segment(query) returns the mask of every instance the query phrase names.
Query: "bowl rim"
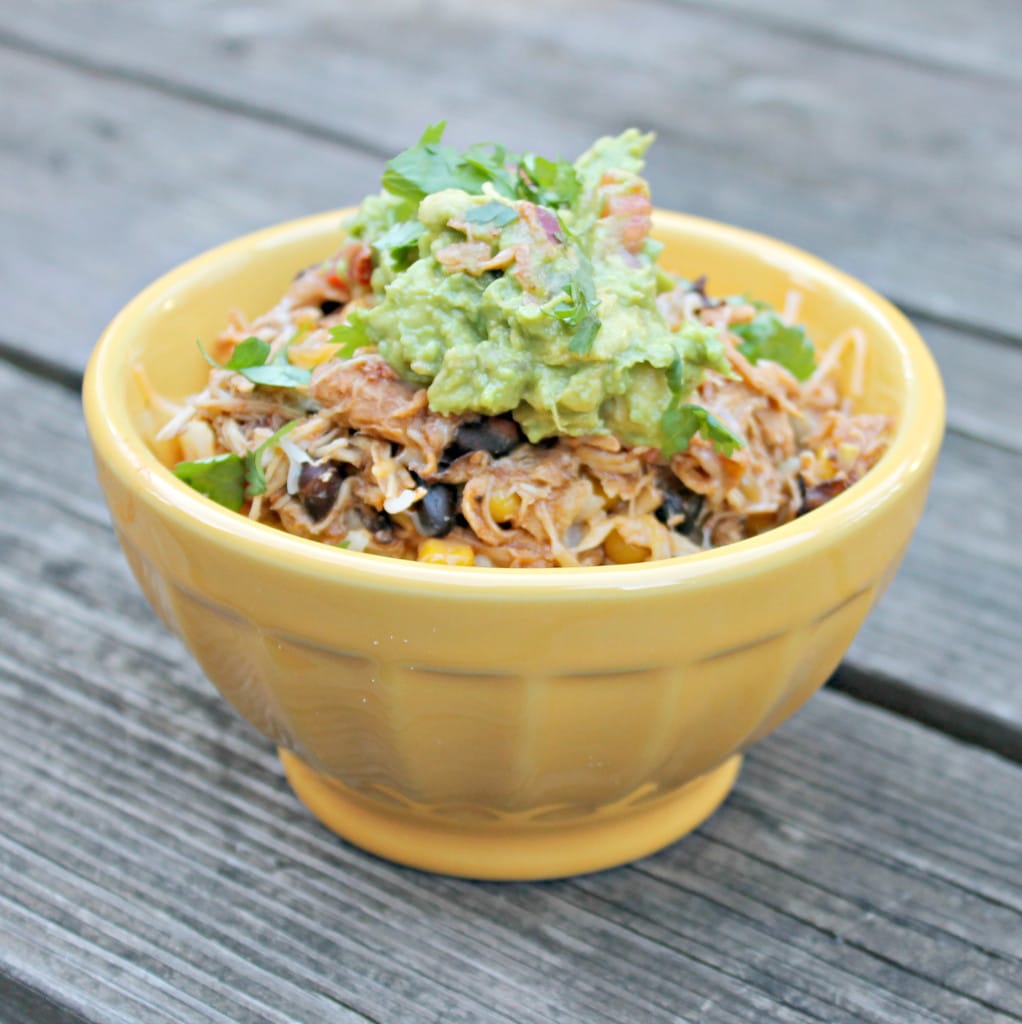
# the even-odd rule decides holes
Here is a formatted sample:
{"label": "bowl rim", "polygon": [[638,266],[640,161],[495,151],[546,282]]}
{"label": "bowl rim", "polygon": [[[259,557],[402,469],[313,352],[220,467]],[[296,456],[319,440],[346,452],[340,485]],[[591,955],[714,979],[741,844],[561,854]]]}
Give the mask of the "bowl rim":
{"label": "bowl rim", "polygon": [[661,226],[700,239],[737,247],[795,276],[807,277],[828,289],[839,290],[878,319],[896,348],[907,392],[890,445],[876,465],[855,486],[814,511],[753,538],[697,553],[632,565],[534,568],[468,567],[437,565],[342,549],[291,534],[230,511],[188,487],[158,460],[133,425],[125,403],[118,401],[113,389],[133,327],[173,292],[228,258],[339,229],[356,208],[345,207],[279,223],[247,234],[200,253],[168,271],[132,298],[103,331],[88,362],[83,384],[85,418],[96,456],[139,498],[186,530],[200,533],[255,560],[284,564],[298,572],[446,593],[491,591],[497,583],[506,596],[532,597],[582,589],[595,593],[670,587],[711,579],[725,581],[767,570],[777,561],[801,557],[822,543],[835,542],[900,493],[911,479],[929,470],[936,458],[944,432],[945,394],[935,361],[915,328],[894,305],[859,280],[807,252],[770,236],[707,218],[658,209],[654,211],[654,233]]}

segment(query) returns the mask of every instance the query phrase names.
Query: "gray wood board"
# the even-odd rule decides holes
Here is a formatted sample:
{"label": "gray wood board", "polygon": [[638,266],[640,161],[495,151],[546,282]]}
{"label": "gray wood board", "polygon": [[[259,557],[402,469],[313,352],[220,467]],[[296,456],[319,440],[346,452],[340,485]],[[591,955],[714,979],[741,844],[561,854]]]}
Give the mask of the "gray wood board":
{"label": "gray wood board", "polygon": [[[1016,1022],[1022,999],[1022,768],[882,711],[827,693],[755,750],[727,807],[693,837],[638,865],[585,879],[538,885],[481,885],[436,878],[386,865],[338,841],[312,822],[288,791],[272,750],[230,712],[145,606],[119,553],[90,476],[77,401],[63,389],[0,366],[0,394],[10,417],[3,444],[0,539],[0,693],[3,699],[0,825],[0,953],[6,970],[44,997],[95,1021],[508,1021],[891,1022]],[[949,445],[941,477],[952,482],[972,456]],[[927,638],[952,656],[950,621]]]}
{"label": "gray wood board", "polygon": [[19,100],[7,105],[0,126],[0,206],[5,244],[0,247],[0,279],[5,308],[0,340],[9,348],[80,370],[100,333],[122,305],[149,282],[183,260],[235,236],[283,220],[338,206],[348,197],[368,193],[378,185],[380,162],[372,157],[226,113],[115,82],[99,80],[32,57],[6,53],[0,61],[0,93]]}
{"label": "gray wood board", "polygon": [[[37,58],[10,53],[0,64],[0,90],[20,97],[0,127],[0,202],[12,243],[0,248],[0,280],[6,296],[0,343],[10,356],[48,361],[75,372],[81,369],[98,335],[120,306],[154,277],[195,252],[266,224],[332,206],[373,189],[379,179],[379,160],[322,141],[300,138],[288,127],[268,125],[120,82],[99,80]],[[1017,382],[1022,379],[1022,349],[920,318],[916,320],[939,361],[949,392],[949,422],[953,428],[1009,446],[1022,447],[1022,417],[1017,410]]]}
{"label": "gray wood board", "polygon": [[[658,203],[754,227],[801,245],[848,269],[912,309],[1014,335],[1022,318],[1022,253],[1017,245],[1022,207],[1022,136],[1018,131],[1019,84],[1010,78],[948,73],[944,66],[835,42],[823,33],[794,31],[702,5],[567,2],[552,10],[539,2],[481,7],[466,0],[424,6],[413,2],[350,6],[312,0],[282,8],[216,3],[110,5],[43,0],[4,11],[1,40],[92,72],[84,93],[104,80],[186,98],[201,108],[215,106],[274,124],[287,123],[311,144],[326,135],[376,154],[402,148],[430,121],[447,116],[457,143],[500,136],[513,146],[571,156],[597,134],[635,123],[660,132],[648,169]],[[212,148],[171,124],[183,158],[230,160],[234,132],[224,133]],[[284,189],[293,164],[317,159],[296,136],[290,159],[268,160]],[[1019,6],[1001,7],[1003,40],[1020,32]],[[356,198],[339,179],[328,206]]]}
{"label": "gray wood board", "polygon": [[809,37],[825,45],[863,50],[895,59],[967,75],[1022,80],[1022,64],[1018,61],[1019,11],[1016,0],[977,0],[965,6],[952,0],[931,0],[923,5],[916,0],[859,0],[854,5],[837,3],[831,0],[702,0],[664,0],[682,8],[731,13],[740,25],[752,20],[783,33]]}

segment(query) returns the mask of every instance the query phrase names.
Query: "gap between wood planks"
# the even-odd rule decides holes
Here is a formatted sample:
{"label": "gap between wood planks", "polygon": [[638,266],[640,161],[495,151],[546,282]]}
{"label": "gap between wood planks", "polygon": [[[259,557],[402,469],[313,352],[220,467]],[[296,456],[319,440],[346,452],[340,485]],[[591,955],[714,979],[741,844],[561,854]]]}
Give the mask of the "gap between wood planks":
{"label": "gap between wood planks", "polygon": [[83,381],[83,373],[56,361],[28,351],[6,340],[0,339],[0,360],[37,378],[54,383],[71,392],[80,393]]}
{"label": "gap between wood planks", "polygon": [[8,1016],[4,1018],[4,1024],[80,1024],[93,1024],[88,1019],[77,1012],[56,1002],[50,997],[27,981],[6,973],[0,973],[0,1006]]}
{"label": "gap between wood planks", "polygon": [[875,670],[868,671],[843,661],[826,685],[860,702],[872,705],[914,721],[964,742],[988,750],[1022,765],[1022,732],[996,717],[973,707],[969,707],[943,695],[927,694],[924,701],[914,686]]}
{"label": "gap between wood planks", "polygon": [[172,80],[158,74],[111,64],[56,47],[44,46],[0,27],[0,46],[104,79],[122,81],[182,100],[294,132],[304,136],[333,143],[382,160],[388,160],[394,155],[393,151],[358,135],[334,129],[259,105],[232,98],[182,81]]}

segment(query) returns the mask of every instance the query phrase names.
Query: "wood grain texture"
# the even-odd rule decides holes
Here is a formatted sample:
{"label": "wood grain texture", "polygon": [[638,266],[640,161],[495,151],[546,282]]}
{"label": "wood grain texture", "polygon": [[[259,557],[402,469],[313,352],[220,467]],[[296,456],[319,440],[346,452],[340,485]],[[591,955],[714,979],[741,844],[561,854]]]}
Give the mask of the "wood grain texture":
{"label": "wood grain texture", "polygon": [[[867,280],[908,307],[1015,336],[1022,313],[1020,231],[1022,227],[1022,137],[1017,129],[1020,83],[1010,78],[947,73],[945,68],[837,43],[704,5],[565,2],[555,12],[535,0],[509,6],[480,5],[461,0],[344,6],[322,0],[287,5],[244,2],[110,5],[94,0],[43,0],[4,11],[2,41],[77,67],[98,87],[99,82],[178,96],[207,110],[215,105],[276,126],[286,123],[312,143],[327,134],[377,154],[402,148],[431,120],[449,117],[455,142],[500,136],[514,146],[572,155],[596,134],[637,122],[661,135],[648,169],[658,202],[766,231],[809,249]],[[183,158],[231,159],[235,132],[224,132],[212,148],[186,131],[176,134]],[[315,152],[296,140],[290,161],[270,160],[284,189],[292,163],[316,162]],[[1019,5],[1001,5],[1002,39],[1017,37],[1022,25]],[[327,207],[357,198],[338,181]]]}
{"label": "wood grain texture", "polygon": [[[1021,456],[951,434],[945,441],[926,513],[897,577],[854,643],[847,661],[862,670],[912,684],[918,692],[940,694],[967,708],[971,705],[993,716],[1022,726],[1022,694],[1018,686],[1022,635],[1019,628],[1019,610],[1022,606],[1022,558],[1016,509],[1022,501],[1022,461]],[[981,692],[984,697],[976,702],[968,694]]]}
{"label": "wood grain texture", "polygon": [[947,0],[932,0],[924,5],[910,0],[861,0],[852,6],[827,0],[737,0],[663,0],[682,8],[731,13],[739,25],[752,20],[779,31],[819,41],[823,45],[850,48],[964,75],[985,78],[994,77],[1022,81],[1022,66],[1018,59],[1019,9],[1014,0],[978,0],[966,6]]}
{"label": "wood grain texture", "polygon": [[[1019,400],[1019,387],[1022,382],[1022,347],[986,338],[916,316],[914,323],[936,359],[946,392],[948,429],[952,432],[1002,448],[1022,452],[1022,404]],[[983,496],[995,484],[987,481]]]}
{"label": "wood grain texture", "polygon": [[[1019,510],[1022,505],[1022,291],[1021,6],[1012,1],[866,0],[850,7],[825,0],[573,0],[481,6],[462,0],[367,5],[320,0],[194,0],[129,4],[98,0],[37,0],[0,9],[0,278],[5,314],[0,330],[0,508],[0,1023],[5,1024],[308,1024],[675,1024],[1021,1024],[1022,1011],[1022,766],[948,736],[961,736],[1022,762]],[[827,691],[753,752],[725,808],[687,840],[624,870],[536,885],[471,884],[394,867],[346,845],[313,822],[289,791],[272,749],[231,712],[145,605],[120,554],[95,487],[73,384],[100,329],[131,294],[184,257],[261,225],[352,202],[376,187],[383,159],[441,116],[458,144],[497,136],[515,146],[571,156],[598,134],[634,123],[659,131],[649,170],[657,203],[757,228],[817,252],[902,302],[932,347],[947,383],[950,427],[927,512],[899,575],[855,642],[836,680],[847,691],[908,718]]]}
{"label": "wood grain texture", "polygon": [[31,57],[6,52],[0,62],[0,93],[19,96],[0,122],[0,206],[6,244],[0,247],[0,270],[5,306],[0,340],[12,349],[80,370],[100,333],[119,308],[149,282],[179,262],[239,234],[320,209],[329,209],[378,185],[379,159],[174,98],[95,79]]}
{"label": "wood grain texture", "polygon": [[[0,614],[6,625],[0,640],[0,739],[6,754],[0,765],[0,955],[7,970],[90,1021],[153,1021],[604,1022],[843,1022],[1009,1024],[1022,1004],[1022,862],[1022,768],[843,697],[822,693],[800,716],[756,749],[727,807],[694,837],[632,868],[562,883],[505,886],[457,882],[392,867],[347,846],[314,824],[289,793],[272,750],[230,712],[144,605],[117,549],[91,479],[77,403],[65,390],[0,367],[0,397],[10,415],[0,485]],[[953,446],[944,478],[959,472]]]}

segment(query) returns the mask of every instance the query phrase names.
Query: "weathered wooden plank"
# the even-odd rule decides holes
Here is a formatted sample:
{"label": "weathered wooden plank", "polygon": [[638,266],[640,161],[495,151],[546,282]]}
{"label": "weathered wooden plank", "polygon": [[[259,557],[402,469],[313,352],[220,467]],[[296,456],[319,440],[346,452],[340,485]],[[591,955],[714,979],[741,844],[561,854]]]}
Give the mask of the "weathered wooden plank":
{"label": "weathered wooden plank", "polygon": [[[939,694],[967,711],[970,707],[995,719],[1022,725],[1022,695],[1018,687],[1020,646],[1019,611],[1022,606],[1022,553],[1018,545],[1017,506],[1022,497],[1020,456],[950,434],[941,453],[929,506],[897,577],[853,644],[846,663],[861,672],[893,678],[924,694]],[[1022,744],[1011,748],[1022,754]],[[982,692],[980,701],[969,697]]]}
{"label": "weathered wooden plank", "polygon": [[946,389],[948,430],[1022,452],[1022,406],[1019,402],[1019,384],[1022,380],[1022,347],[989,339],[917,317],[914,322],[936,359]]}
{"label": "weathered wooden plank", "polygon": [[[637,866],[583,880],[532,886],[474,885],[393,868],[342,844],[312,823],[288,793],[272,751],[229,712],[143,605],[116,548],[88,475],[76,402],[67,392],[0,367],[0,390],[13,427],[4,437],[0,535],[0,672],[3,802],[0,808],[0,891],[19,944],[18,974],[51,977],[59,955],[62,997],[82,1014],[99,997],[81,978],[98,978],[137,1002],[132,1021],[157,1020],[170,995],[194,1020],[552,1021],[784,1021],[1017,1022],[1022,964],[1021,768],[903,721],[826,693],[754,754],[730,804],[699,835]],[[24,940],[44,935],[37,960]],[[951,447],[945,477],[959,472]]]}
{"label": "weathered wooden plank", "polygon": [[666,0],[675,5],[691,9],[729,11],[743,24],[751,19],[787,34],[806,35],[828,45],[851,47],[960,74],[1022,80],[1022,65],[1018,60],[1016,42],[1022,29],[1015,0],[978,0],[966,7],[951,0],[933,0],[923,6],[910,0],[865,0],[837,9],[830,0],[700,0]]}
{"label": "weathered wooden plank", "polygon": [[4,244],[0,249],[0,280],[4,280],[5,312],[0,329],[0,342],[63,365],[81,369],[101,329],[133,294],[178,262],[241,233],[338,204],[346,197],[370,191],[379,181],[378,159],[197,105],[81,75],[38,60],[6,52],[0,62],[0,93],[9,98],[0,127],[0,213],[4,221]]}
{"label": "weathered wooden plank", "polygon": [[[13,916],[7,916],[2,934],[4,942],[4,958],[3,971],[0,975],[0,1005],[4,1012],[4,1024],[132,1024],[132,1017],[120,1014],[115,1008],[116,998],[103,1000],[102,1006],[93,999],[87,1009],[81,1006],[81,999],[76,1000],[81,1011],[68,1007],[61,994],[69,965],[52,955],[47,962],[46,978],[41,978],[40,962],[47,952],[46,947],[30,939],[20,942],[14,933]],[[26,972],[19,969],[19,961],[23,959],[23,951],[18,947],[28,945],[33,953],[26,959],[30,965]],[[88,990],[90,979],[78,970],[74,979],[79,987]],[[55,992],[52,998],[35,986],[41,983]],[[108,989],[103,995],[111,995]]]}
{"label": "weathered wooden plank", "polygon": [[[649,173],[660,204],[741,223],[795,242],[849,269],[912,308],[1016,334],[1022,299],[1015,285],[1022,267],[1017,243],[1022,205],[1022,138],[1017,131],[1018,82],[956,74],[856,48],[830,45],[818,35],[783,32],[731,14],[662,5],[564,3],[554,15],[536,0],[509,8],[454,0],[425,7],[412,1],[344,10],[322,0],[307,0],[284,11],[229,2],[106,6],[43,0],[4,13],[6,42],[155,89],[229,106],[242,104],[251,116],[364,141],[373,151],[400,149],[430,120],[448,116],[456,142],[499,136],[516,146],[572,155],[594,135],[635,122],[660,132]],[[338,184],[327,207],[354,199]],[[186,133],[177,142],[189,154],[201,150]],[[1002,37],[1018,26],[1017,8],[1011,8]],[[225,155],[234,144],[225,136],[213,150]]]}

